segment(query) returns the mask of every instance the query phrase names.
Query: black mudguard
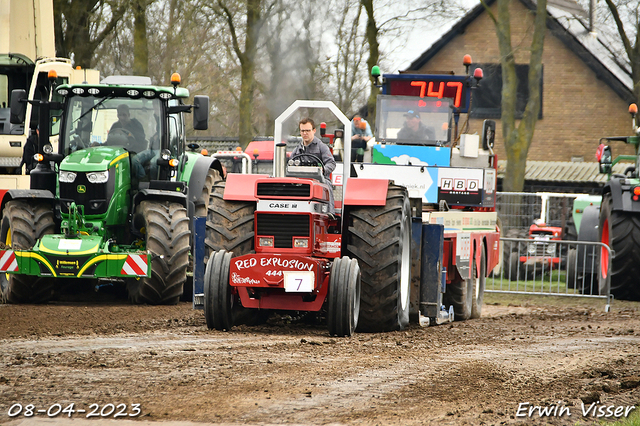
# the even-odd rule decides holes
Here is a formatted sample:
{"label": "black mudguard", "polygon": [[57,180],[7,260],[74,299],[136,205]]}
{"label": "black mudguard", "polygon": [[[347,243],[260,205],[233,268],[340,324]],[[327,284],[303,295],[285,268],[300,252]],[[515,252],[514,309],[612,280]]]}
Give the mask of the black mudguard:
{"label": "black mudguard", "polygon": [[221,177],[223,176],[223,170],[221,162],[217,158],[211,157],[203,156],[198,158],[192,171],[190,179],[188,183],[188,199],[190,203],[195,203],[197,199],[202,193],[207,174],[209,169],[217,169]]}
{"label": "black mudguard", "polygon": [[603,194],[610,193],[612,198],[612,211],[640,212],[640,202],[632,200],[631,190],[635,185],[626,185],[622,183],[620,178],[616,178],[614,177],[608,182],[603,189]]}
{"label": "black mudguard", "polygon": [[24,200],[38,200],[50,202],[53,206],[57,201],[56,197],[49,190],[35,189],[13,189],[7,191],[2,201],[2,209],[8,201],[21,199]]}

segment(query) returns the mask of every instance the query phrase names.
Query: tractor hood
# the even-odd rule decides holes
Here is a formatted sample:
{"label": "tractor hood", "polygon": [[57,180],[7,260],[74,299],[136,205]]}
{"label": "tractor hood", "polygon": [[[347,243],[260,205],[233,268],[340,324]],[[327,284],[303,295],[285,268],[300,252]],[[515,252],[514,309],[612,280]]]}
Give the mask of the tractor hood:
{"label": "tractor hood", "polygon": [[120,147],[101,147],[93,147],[76,151],[64,158],[60,166],[60,170],[84,172],[103,171],[107,170],[117,162],[124,159],[128,160],[129,152]]}

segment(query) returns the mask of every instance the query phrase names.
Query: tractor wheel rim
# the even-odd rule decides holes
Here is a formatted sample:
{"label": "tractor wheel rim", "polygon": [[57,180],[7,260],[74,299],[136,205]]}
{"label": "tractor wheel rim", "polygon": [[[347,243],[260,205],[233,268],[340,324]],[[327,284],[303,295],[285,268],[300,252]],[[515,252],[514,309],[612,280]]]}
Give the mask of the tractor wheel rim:
{"label": "tractor wheel rim", "polygon": [[[607,247],[601,247],[601,263],[600,267],[601,271],[602,278],[607,278],[609,269],[609,252]],[[609,228],[608,219],[605,219],[602,229],[602,233],[601,242],[609,247],[610,247],[610,243]]]}

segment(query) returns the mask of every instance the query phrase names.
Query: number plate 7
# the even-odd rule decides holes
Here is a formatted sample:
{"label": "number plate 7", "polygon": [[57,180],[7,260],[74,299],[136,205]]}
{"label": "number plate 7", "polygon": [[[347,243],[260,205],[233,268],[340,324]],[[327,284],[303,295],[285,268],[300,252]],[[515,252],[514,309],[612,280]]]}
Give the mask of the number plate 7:
{"label": "number plate 7", "polygon": [[315,277],[313,271],[285,271],[284,274],[284,282],[285,292],[310,292],[314,290]]}

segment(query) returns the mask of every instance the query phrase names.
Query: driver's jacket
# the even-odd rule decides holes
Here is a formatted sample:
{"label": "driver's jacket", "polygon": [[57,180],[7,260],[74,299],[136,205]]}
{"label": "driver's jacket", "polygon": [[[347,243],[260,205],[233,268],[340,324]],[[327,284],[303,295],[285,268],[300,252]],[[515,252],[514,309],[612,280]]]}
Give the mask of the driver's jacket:
{"label": "driver's jacket", "polygon": [[306,153],[314,155],[321,159],[324,164],[324,174],[327,181],[329,184],[331,182],[330,175],[336,167],[336,163],[334,158],[327,145],[326,145],[316,136],[307,147],[302,140],[294,149],[291,154],[292,157],[298,154],[302,154]]}

